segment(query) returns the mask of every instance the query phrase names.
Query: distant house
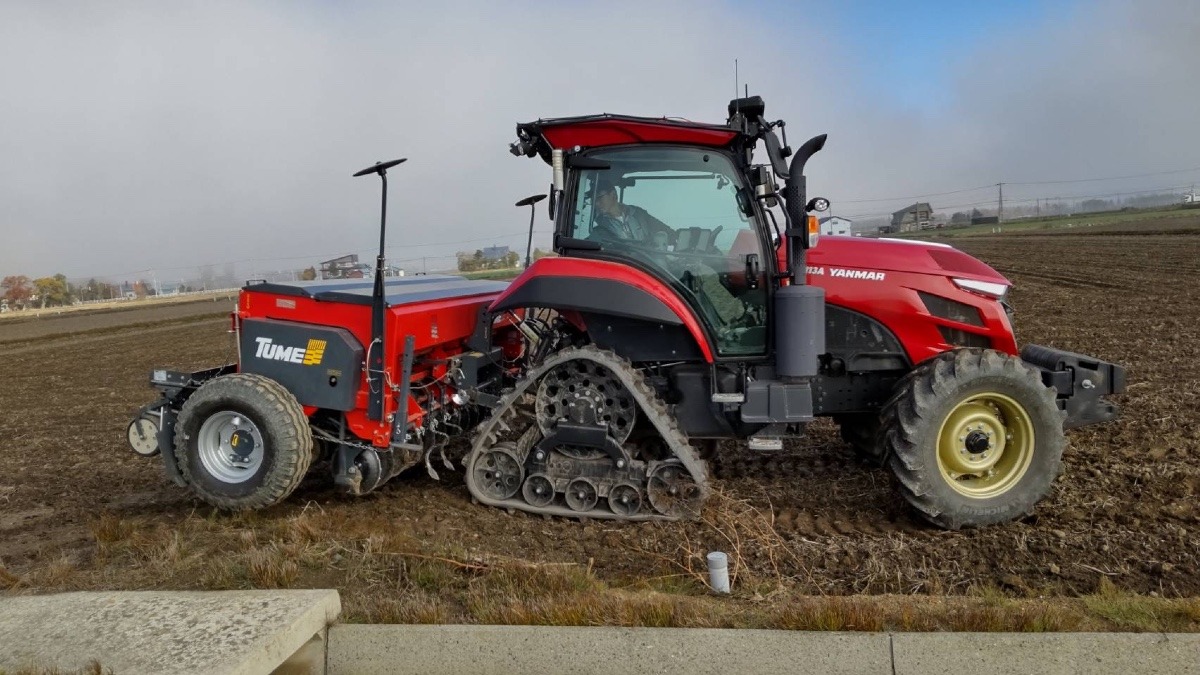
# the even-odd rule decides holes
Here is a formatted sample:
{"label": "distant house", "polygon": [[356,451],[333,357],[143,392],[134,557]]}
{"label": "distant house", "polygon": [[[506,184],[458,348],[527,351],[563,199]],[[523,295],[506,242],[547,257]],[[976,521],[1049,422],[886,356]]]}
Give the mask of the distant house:
{"label": "distant house", "polygon": [[930,203],[916,203],[891,214],[890,231],[894,233],[912,231],[931,227],[933,212]]}
{"label": "distant house", "polygon": [[482,249],[482,254],[484,259],[490,261],[502,260],[504,258],[509,254],[510,250],[508,246],[495,246],[493,247],[486,247]]}
{"label": "distant house", "polygon": [[852,220],[838,216],[830,216],[819,219],[820,229],[820,234],[824,235],[851,236]]}
{"label": "distant house", "polygon": [[320,278],[325,279],[356,278],[362,278],[364,275],[362,270],[363,266],[359,264],[357,254],[350,254],[320,263]]}

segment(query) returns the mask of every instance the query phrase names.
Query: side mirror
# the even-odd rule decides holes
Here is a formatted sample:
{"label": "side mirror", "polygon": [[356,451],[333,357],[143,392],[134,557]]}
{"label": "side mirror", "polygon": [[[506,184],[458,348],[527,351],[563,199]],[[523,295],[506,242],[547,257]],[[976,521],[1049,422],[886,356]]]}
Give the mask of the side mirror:
{"label": "side mirror", "polygon": [[776,185],[770,171],[764,166],[756,166],[751,168],[750,173],[750,177],[754,190],[755,197],[760,200],[764,201],[768,207],[772,207],[776,206],[778,202],[776,190]]}

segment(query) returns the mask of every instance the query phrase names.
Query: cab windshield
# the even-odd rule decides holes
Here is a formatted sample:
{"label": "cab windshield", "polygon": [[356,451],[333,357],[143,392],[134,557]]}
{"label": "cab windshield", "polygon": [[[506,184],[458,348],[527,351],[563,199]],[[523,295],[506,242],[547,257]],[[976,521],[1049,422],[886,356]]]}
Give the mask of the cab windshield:
{"label": "cab windshield", "polygon": [[761,269],[763,257],[748,195],[734,164],[720,153],[695,148],[643,147],[599,151],[588,156],[608,162],[610,169],[581,171],[569,233],[570,237],[597,242],[608,255],[628,258],[672,281],[718,336],[719,353],[737,355],[761,353],[765,348],[765,294]]}

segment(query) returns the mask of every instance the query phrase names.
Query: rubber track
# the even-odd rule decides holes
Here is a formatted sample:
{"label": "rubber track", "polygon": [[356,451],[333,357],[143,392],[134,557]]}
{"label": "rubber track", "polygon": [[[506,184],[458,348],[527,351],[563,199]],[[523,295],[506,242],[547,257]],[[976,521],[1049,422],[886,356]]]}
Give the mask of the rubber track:
{"label": "rubber track", "polygon": [[[307,417],[293,395],[281,384],[269,378],[257,374],[239,373],[218,378],[206,383],[190,397],[181,410],[175,438],[175,456],[183,478],[193,491],[207,503],[228,510],[251,510],[269,507],[285,499],[297,488],[305,476],[312,461],[311,437]],[[190,408],[211,397],[240,396],[244,391],[241,386],[251,386],[255,397],[285,421],[284,434],[273,434],[272,439],[276,447],[276,468],[268,475],[268,479],[253,496],[231,499],[205,491],[201,493],[192,480],[186,457],[188,440],[183,431],[183,422]],[[304,452],[305,436],[309,439],[308,452]],[[277,452],[282,448],[291,448],[297,451]]]}
{"label": "rubber track", "polygon": [[[580,512],[561,506],[535,507],[516,497],[505,500],[494,500],[483,495],[474,483],[473,465],[477,457],[498,444],[500,432],[513,430],[507,423],[517,415],[517,405],[551,368],[573,360],[588,360],[602,365],[615,375],[636,400],[642,412],[659,433],[676,459],[649,463],[646,474],[650,475],[659,466],[677,461],[687,470],[700,492],[701,503],[711,495],[707,467],[695,452],[673,418],[639,371],[633,368],[630,362],[609,351],[590,346],[563,350],[549,357],[540,367],[529,373],[505,396],[488,421],[481,426],[465,461],[467,486],[473,497],[481,503],[501,508],[511,508],[537,514],[575,518],[583,517],[631,521],[671,521],[680,519],[657,513],[642,513],[632,516],[621,516],[598,506],[589,511]],[[520,445],[528,446],[534,436],[523,432]],[[519,447],[519,458],[523,463],[528,447]]]}

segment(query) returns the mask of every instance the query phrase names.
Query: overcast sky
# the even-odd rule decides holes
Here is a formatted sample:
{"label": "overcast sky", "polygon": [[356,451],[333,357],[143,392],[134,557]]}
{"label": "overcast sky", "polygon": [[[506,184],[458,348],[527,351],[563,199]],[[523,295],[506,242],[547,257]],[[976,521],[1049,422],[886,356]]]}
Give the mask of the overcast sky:
{"label": "overcast sky", "polygon": [[[703,2],[240,2],[3,2],[0,12],[0,275],[134,278],[152,269],[160,280],[191,277],[196,265],[237,263],[237,272],[302,267],[351,251],[372,260],[378,213],[378,179],[349,176],[378,159],[410,158],[392,173],[389,257],[408,269],[447,264],[454,251],[498,244],[523,248],[528,214],[511,206],[520,197],[545,190],[551,174],[542,162],[509,155],[515,122],[545,117],[606,112],[722,121],[734,88],[733,60],[739,58],[741,81],[766,99],[769,118],[785,117],[793,147],[814,133],[829,132],[828,146],[809,165],[809,190],[830,197],[838,214],[861,217],[890,211],[925,195],[995,184],[1159,174],[1112,181],[1005,186],[1006,199],[1102,194],[1200,183],[1200,6],[1194,0],[1118,2],[905,3]],[[927,198],[939,212],[994,198],[991,188]]]}

